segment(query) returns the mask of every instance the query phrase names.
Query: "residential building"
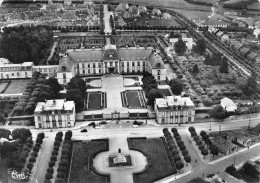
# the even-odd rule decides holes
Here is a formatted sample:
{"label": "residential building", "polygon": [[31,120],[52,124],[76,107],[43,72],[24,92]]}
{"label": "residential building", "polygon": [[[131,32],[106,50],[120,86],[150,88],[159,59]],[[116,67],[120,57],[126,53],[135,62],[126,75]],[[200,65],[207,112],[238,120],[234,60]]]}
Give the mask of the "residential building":
{"label": "residential building", "polygon": [[[183,34],[181,38],[182,38],[182,39],[186,44],[187,48],[186,53],[191,53],[192,51],[193,45],[195,44],[192,37],[185,37],[187,36]],[[174,37],[170,37],[170,42],[172,49],[174,49],[174,45],[179,39],[180,38]]]}
{"label": "residential building", "polygon": [[49,77],[56,77],[56,75],[59,65],[43,65],[39,66],[33,66],[32,69],[33,73],[35,72],[39,72],[43,74],[45,74]]}
{"label": "residential building", "polygon": [[226,97],[222,99],[221,98],[221,103],[220,104],[222,107],[224,109],[228,112],[233,112],[237,110],[237,105],[230,99]]}
{"label": "residential building", "polygon": [[113,73],[116,74],[132,74],[134,73],[139,74],[144,72],[148,72],[154,75],[157,81],[162,81],[166,80],[166,69],[162,60],[162,59],[156,52],[153,48],[136,47],[126,48],[117,48],[116,45],[107,45],[103,48],[81,49],[68,50],[65,56],[60,60],[60,64],[57,73],[57,78],[60,84],[64,84],[68,83],[70,79],[76,75],[85,76],[101,75]]}
{"label": "residential building", "polygon": [[213,141],[212,139],[212,145],[216,147],[218,150],[220,152],[226,155],[227,155],[233,152],[237,149],[237,145],[234,144],[228,140],[223,139],[225,138],[220,137],[216,137]]}
{"label": "residential building", "polygon": [[31,78],[33,73],[32,70],[33,62],[26,62],[19,64],[13,64],[8,61],[8,60],[3,61],[3,58],[2,61],[0,63],[0,79],[7,79],[24,78]]}
{"label": "residential building", "polygon": [[193,103],[189,97],[173,96],[168,96],[164,98],[156,98],[155,101],[154,108],[155,110],[157,123],[162,124],[172,124],[189,123],[193,123],[194,121],[195,111],[195,107]]}
{"label": "residential building", "polygon": [[204,27],[216,27],[214,28],[226,27],[230,24],[226,22],[221,20],[215,19],[210,19],[200,24],[199,25],[199,26]]}
{"label": "residential building", "polygon": [[252,143],[252,139],[249,137],[245,136],[241,134],[236,134],[233,138],[233,142],[237,143],[243,146],[250,146]]}
{"label": "residential building", "polygon": [[38,102],[38,103],[35,109],[34,114],[35,127],[36,129],[43,128],[56,128],[69,127],[74,126],[75,122],[75,105],[74,101],[67,101],[63,99],[57,99],[53,100],[48,100],[44,102]]}

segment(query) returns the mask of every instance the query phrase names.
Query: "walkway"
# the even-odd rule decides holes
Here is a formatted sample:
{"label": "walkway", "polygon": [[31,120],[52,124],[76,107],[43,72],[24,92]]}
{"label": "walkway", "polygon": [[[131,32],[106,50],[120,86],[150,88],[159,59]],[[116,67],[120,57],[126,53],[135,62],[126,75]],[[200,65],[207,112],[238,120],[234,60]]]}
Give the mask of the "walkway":
{"label": "walkway", "polygon": [[45,143],[42,150],[39,154],[39,158],[40,158],[38,163],[34,165],[37,165],[36,170],[34,173],[34,176],[30,182],[31,183],[43,183],[45,179],[45,175],[47,171],[48,165],[50,158],[53,147],[54,137],[50,138],[51,137],[46,136],[44,140],[44,144]]}
{"label": "walkway", "polygon": [[104,21],[105,31],[104,29],[105,34],[108,33],[112,34],[110,33],[112,33],[112,29],[109,21],[110,19],[110,15],[114,16],[113,15],[113,12],[109,12],[108,9],[108,5],[105,4],[104,7]]}
{"label": "walkway", "polygon": [[[145,156],[141,153],[136,151],[129,150],[127,142],[127,136],[121,135],[115,135],[117,136],[110,137],[109,140],[109,152],[105,152],[98,154],[94,160],[94,165],[97,170],[97,171],[110,174],[111,183],[133,183],[133,178],[132,174],[135,172],[139,172],[143,170],[147,164]],[[111,168],[109,167],[107,162],[109,155],[112,155],[117,153],[119,148],[121,149],[122,154],[130,154],[132,158],[132,163],[134,164],[130,167]]]}
{"label": "walkway", "polygon": [[54,42],[54,43],[49,56],[47,60],[46,61],[46,65],[50,65],[48,63],[52,57],[55,51],[55,49],[58,44],[58,42]]}

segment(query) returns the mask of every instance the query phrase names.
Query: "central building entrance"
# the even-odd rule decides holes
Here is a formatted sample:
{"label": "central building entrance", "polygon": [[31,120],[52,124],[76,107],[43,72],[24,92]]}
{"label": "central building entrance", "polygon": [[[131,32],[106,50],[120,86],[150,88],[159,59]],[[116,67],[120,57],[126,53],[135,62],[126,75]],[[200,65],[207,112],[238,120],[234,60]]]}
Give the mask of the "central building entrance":
{"label": "central building entrance", "polygon": [[114,67],[110,67],[109,69],[108,67],[108,73],[111,74],[115,74],[116,72],[115,73],[115,68]]}

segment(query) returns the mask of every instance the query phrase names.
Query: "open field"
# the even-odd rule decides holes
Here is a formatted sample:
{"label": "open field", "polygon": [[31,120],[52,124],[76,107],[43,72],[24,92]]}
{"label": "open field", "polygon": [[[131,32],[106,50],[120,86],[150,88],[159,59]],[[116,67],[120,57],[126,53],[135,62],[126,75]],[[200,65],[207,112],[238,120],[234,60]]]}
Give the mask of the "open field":
{"label": "open field", "polygon": [[[187,18],[200,19],[207,19],[209,15],[210,17],[211,13],[211,12],[196,11],[182,10],[175,10],[175,11],[180,13],[187,17]],[[212,17],[216,19],[228,20],[227,18],[219,14],[216,14]]]}
{"label": "open field", "polygon": [[181,0],[122,0],[119,2],[123,2],[141,4],[148,5],[152,6],[152,5],[160,7],[175,8],[182,9],[197,10],[206,11],[210,11],[211,7],[207,6],[204,6],[192,4],[185,2],[187,1]]}
{"label": "open field", "polygon": [[250,10],[260,11],[260,2],[256,2],[254,3],[249,5],[246,7]]}
{"label": "open field", "polygon": [[[141,17],[143,18],[140,18],[136,21],[131,21],[132,25],[141,26],[146,25],[153,26],[151,27],[156,26],[164,26],[168,27],[175,26],[180,26],[180,24],[176,22],[173,18],[168,20],[159,19],[146,17]],[[127,23],[129,22],[127,21],[126,21]]]}
{"label": "open field", "polygon": [[87,182],[96,183],[103,183],[107,182],[107,178],[102,176],[97,175],[93,173],[90,167],[91,166],[90,161],[91,156],[95,155],[96,153],[101,151],[105,151],[107,146],[106,141],[82,141],[78,142],[73,142],[73,147],[74,151],[73,151],[71,168],[70,175],[69,183],[83,183],[87,181]]}
{"label": "open field", "polygon": [[129,147],[130,147],[135,150],[137,150],[141,152],[145,155],[147,156],[148,162],[148,166],[146,170],[142,173],[134,174],[134,182],[137,183],[149,183],[163,178],[167,176],[172,175],[175,170],[175,167],[172,167],[168,158],[161,139],[159,138],[153,138],[151,139],[130,139],[130,143]]}
{"label": "open field", "polygon": [[29,79],[24,79],[20,80],[12,80],[10,85],[8,87],[4,93],[5,94],[10,94],[23,93],[26,87],[28,82],[29,82]]}

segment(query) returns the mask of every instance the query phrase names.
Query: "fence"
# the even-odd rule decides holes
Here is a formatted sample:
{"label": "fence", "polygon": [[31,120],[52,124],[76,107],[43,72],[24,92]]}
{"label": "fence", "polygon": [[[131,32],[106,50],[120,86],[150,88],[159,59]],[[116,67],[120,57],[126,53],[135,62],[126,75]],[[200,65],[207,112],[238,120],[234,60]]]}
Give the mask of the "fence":
{"label": "fence", "polygon": [[91,114],[81,115],[76,117],[76,120],[84,120],[88,121],[93,120],[115,120],[132,119],[154,119],[156,115],[155,113],[143,112],[133,112],[123,113],[117,112],[119,113],[111,113],[103,114],[105,113],[95,114]]}

